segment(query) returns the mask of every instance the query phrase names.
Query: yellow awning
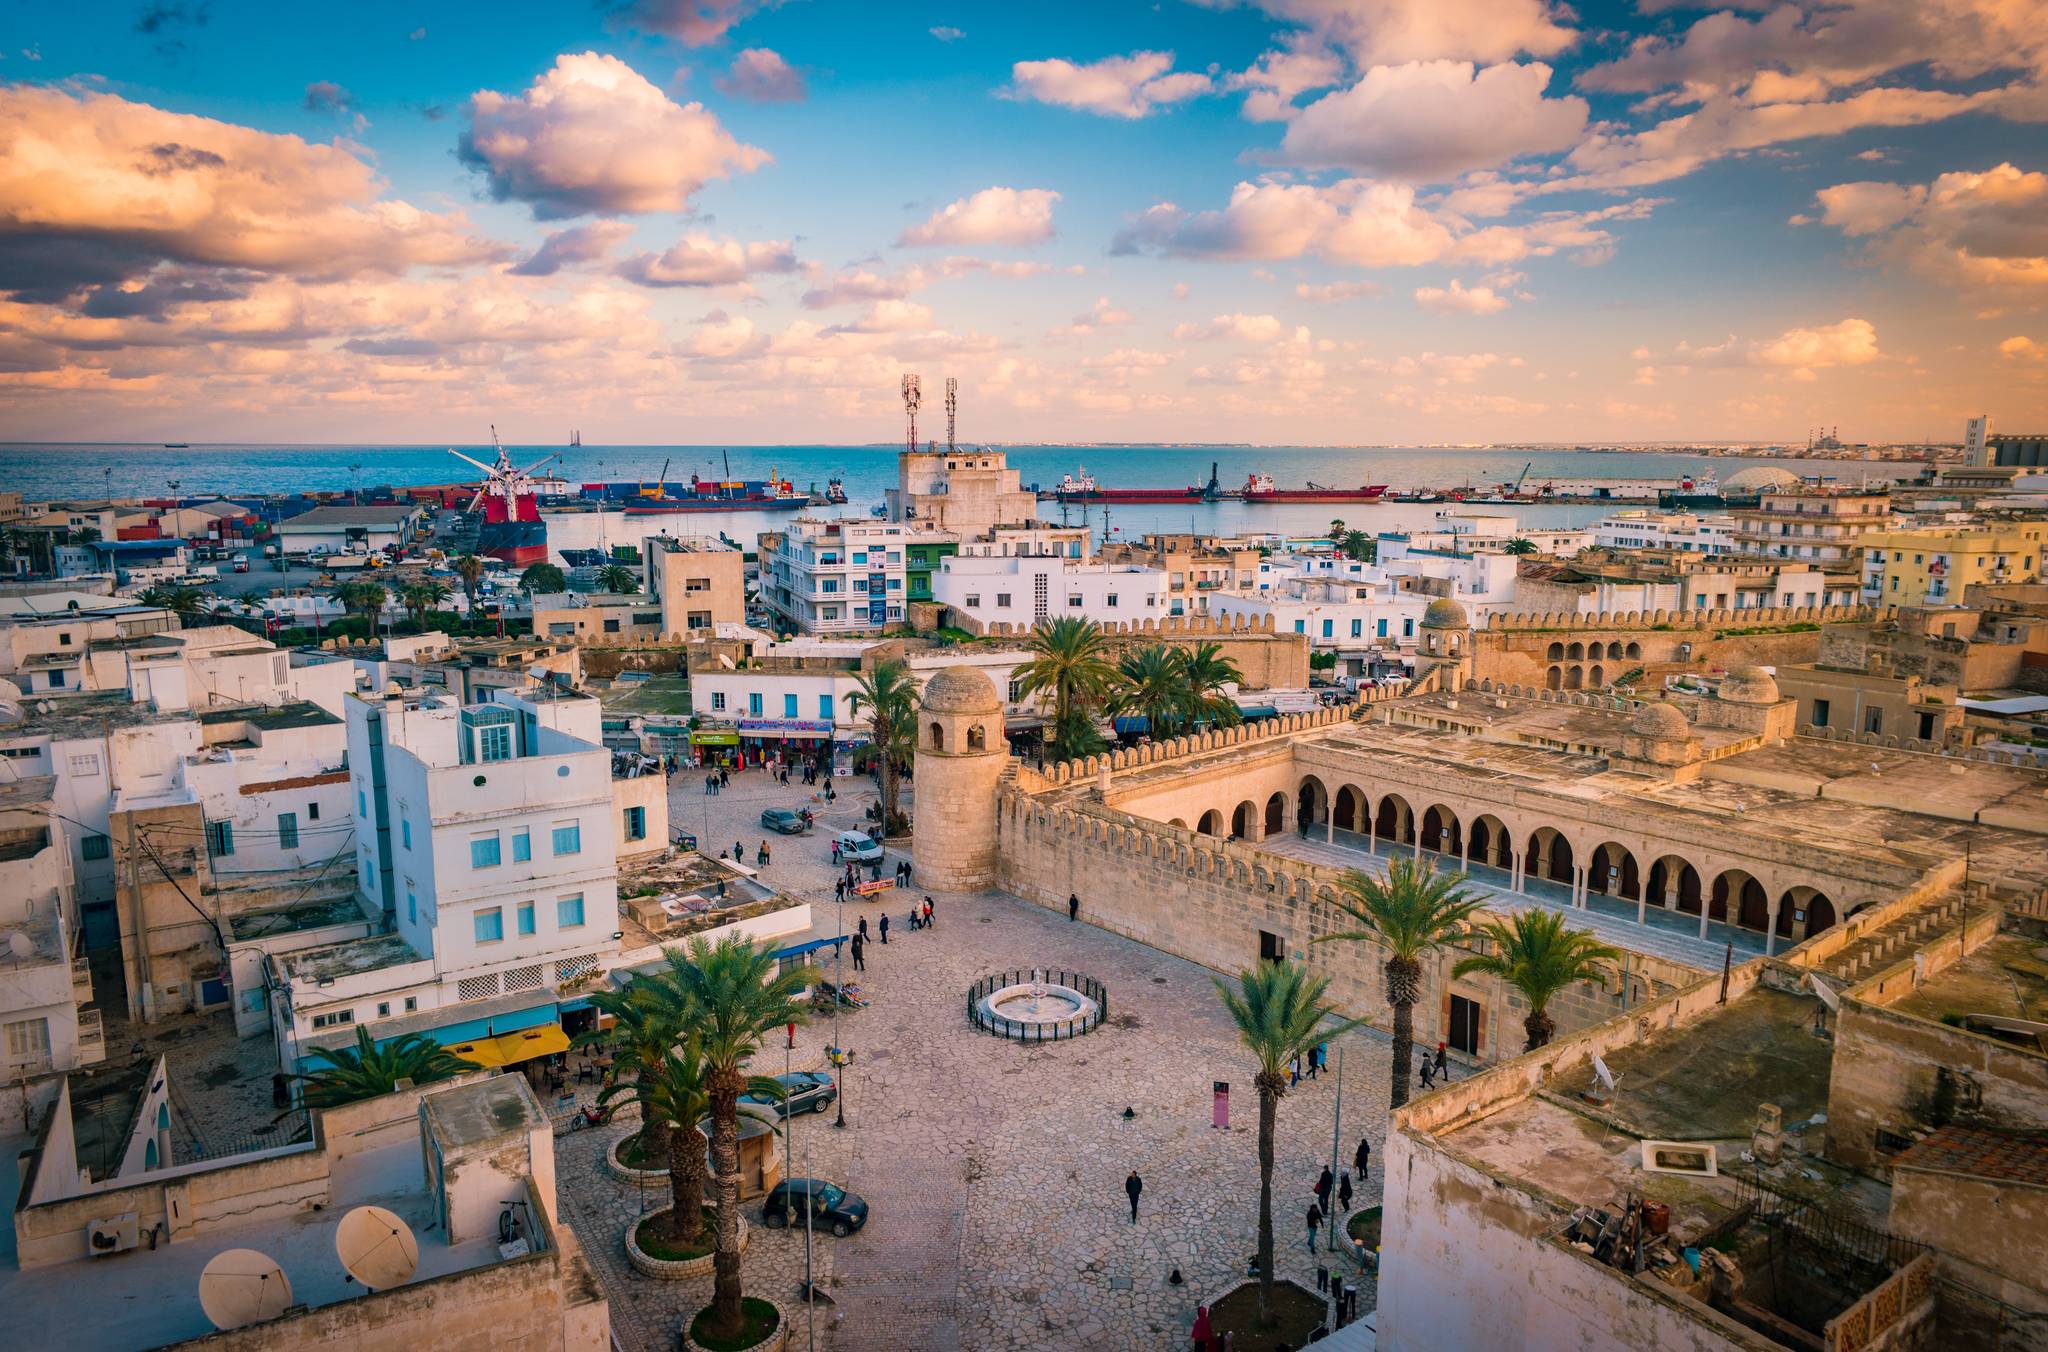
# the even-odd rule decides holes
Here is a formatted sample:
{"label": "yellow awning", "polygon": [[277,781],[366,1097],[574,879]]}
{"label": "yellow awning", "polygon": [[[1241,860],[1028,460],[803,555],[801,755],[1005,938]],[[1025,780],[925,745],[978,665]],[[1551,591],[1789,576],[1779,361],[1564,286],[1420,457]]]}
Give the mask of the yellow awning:
{"label": "yellow awning", "polygon": [[480,1067],[489,1068],[500,1067],[507,1063],[497,1040],[488,1038],[452,1045],[447,1049],[457,1056]]}
{"label": "yellow awning", "polygon": [[561,1053],[570,1049],[569,1037],[558,1024],[549,1023],[500,1036],[492,1040],[499,1058],[498,1064],[511,1065],[522,1063],[539,1057]]}

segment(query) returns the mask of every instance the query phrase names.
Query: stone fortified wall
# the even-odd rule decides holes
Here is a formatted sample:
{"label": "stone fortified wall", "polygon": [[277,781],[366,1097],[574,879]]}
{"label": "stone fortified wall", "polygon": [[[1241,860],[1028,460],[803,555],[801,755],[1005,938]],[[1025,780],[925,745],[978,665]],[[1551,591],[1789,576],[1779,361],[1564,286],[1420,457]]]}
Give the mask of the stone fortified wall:
{"label": "stone fortified wall", "polygon": [[[1637,667],[1651,672],[1751,665],[1776,666],[1815,662],[1819,655],[1823,622],[1870,619],[1872,607],[1766,607],[1746,610],[1654,610],[1599,613],[1543,612],[1492,615],[1471,637],[1471,676],[1539,687],[1549,684],[1553,669],[1586,668],[1590,687],[1590,666],[1600,664],[1603,683]],[[1617,644],[1626,655],[1605,656],[1587,645]]]}

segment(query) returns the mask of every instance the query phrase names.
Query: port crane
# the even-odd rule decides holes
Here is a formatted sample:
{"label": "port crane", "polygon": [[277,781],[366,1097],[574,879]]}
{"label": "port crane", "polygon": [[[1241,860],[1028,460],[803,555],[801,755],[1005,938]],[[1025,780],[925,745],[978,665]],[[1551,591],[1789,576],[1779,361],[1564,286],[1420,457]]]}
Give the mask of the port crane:
{"label": "port crane", "polygon": [[534,472],[561,456],[561,452],[551,453],[523,469],[514,466],[493,425],[491,426],[493,445],[496,452],[495,462],[489,466],[450,447],[449,452],[484,472],[485,478],[476,495],[465,511],[475,514],[483,505],[487,496],[502,499],[505,510],[504,521],[523,519],[517,510],[521,496],[531,500],[536,490],[531,477]]}

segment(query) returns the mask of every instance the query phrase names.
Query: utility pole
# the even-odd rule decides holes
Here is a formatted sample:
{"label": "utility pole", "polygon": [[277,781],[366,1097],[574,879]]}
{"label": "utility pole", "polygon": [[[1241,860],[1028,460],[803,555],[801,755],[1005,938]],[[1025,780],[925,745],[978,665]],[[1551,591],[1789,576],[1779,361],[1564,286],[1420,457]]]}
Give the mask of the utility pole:
{"label": "utility pole", "polygon": [[[1332,1176],[1336,1176],[1341,1126],[1343,1075],[1345,1048],[1340,1041],[1333,1121],[1330,1165]],[[1336,1251],[1335,1236],[1337,1222],[1335,1216],[1325,1217],[1328,1234],[1327,1252]]]}

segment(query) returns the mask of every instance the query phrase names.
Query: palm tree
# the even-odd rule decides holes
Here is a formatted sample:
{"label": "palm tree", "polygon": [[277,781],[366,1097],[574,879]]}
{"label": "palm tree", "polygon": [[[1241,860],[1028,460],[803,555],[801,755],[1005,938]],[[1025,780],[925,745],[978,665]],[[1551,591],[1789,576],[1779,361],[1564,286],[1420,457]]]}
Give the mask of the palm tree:
{"label": "palm tree", "polygon": [[1102,745],[1094,723],[1094,710],[1105,700],[1117,681],[1116,669],[1107,657],[1104,634],[1093,621],[1064,617],[1036,625],[1026,646],[1032,657],[1013,673],[1020,696],[1027,698],[1050,691],[1053,702],[1053,738],[1056,754],[1068,758],[1088,754]]}
{"label": "palm tree", "polygon": [[1322,1023],[1335,1012],[1324,998],[1329,978],[1290,962],[1264,962],[1238,973],[1236,990],[1219,978],[1212,978],[1243,1044],[1259,1064],[1253,1082],[1259,1097],[1259,1138],[1260,1193],[1257,1261],[1261,1323],[1270,1327],[1273,1277],[1272,1187],[1278,1103],[1288,1088],[1288,1062],[1324,1041],[1357,1026],[1356,1019],[1325,1030]]}
{"label": "palm tree", "polygon": [[1465,873],[1438,873],[1435,866],[1397,857],[1391,861],[1384,879],[1347,869],[1340,883],[1339,909],[1361,923],[1362,929],[1317,937],[1311,942],[1355,941],[1379,944],[1387,951],[1384,967],[1387,999],[1393,1010],[1391,1106],[1398,1108],[1406,1102],[1413,1054],[1413,1009],[1421,994],[1421,960],[1430,953],[1453,943],[1483,902],[1461,888]]}
{"label": "palm tree", "polygon": [[567,588],[566,577],[561,568],[551,563],[539,562],[528,566],[521,575],[521,588],[530,594],[548,594],[564,592]]}
{"label": "palm tree", "polygon": [[1110,709],[1118,716],[1146,718],[1148,735],[1156,740],[1173,736],[1181,724],[1185,710],[1186,692],[1183,653],[1160,643],[1125,653],[1115,668],[1121,684],[1110,699]]}
{"label": "palm tree", "polygon": [[171,586],[151,585],[136,597],[143,604],[167,609],[183,618],[190,618],[198,615],[204,607],[206,597],[196,588],[185,586]]}
{"label": "palm tree", "polygon": [[1545,909],[1518,913],[1508,922],[1488,919],[1475,932],[1489,941],[1493,951],[1464,957],[1453,967],[1453,978],[1476,972],[1494,975],[1520,991],[1531,1007],[1524,1019],[1527,1052],[1547,1044],[1555,1029],[1545,1010],[1550,999],[1572,983],[1601,978],[1603,964],[1618,964],[1623,956],[1616,948],[1603,944],[1587,931],[1567,928],[1561,915]]}
{"label": "palm tree", "polygon": [[1222,691],[1225,684],[1242,685],[1245,678],[1235,663],[1222,655],[1221,644],[1214,642],[1205,642],[1181,653],[1181,668],[1184,709],[1192,724],[1207,722],[1222,726],[1233,726],[1243,719],[1236,703]]}
{"label": "palm tree", "polygon": [[361,613],[371,618],[373,623],[388,601],[388,592],[381,584],[363,580],[352,580],[341,584],[334,589],[333,596],[349,614]]}
{"label": "palm tree", "polygon": [[[693,1035],[676,1046],[664,1048],[658,1060],[640,1067],[631,1080],[615,1080],[599,1093],[600,1105],[620,1099],[641,1107],[643,1142],[650,1156],[658,1150],[667,1160],[672,1204],[668,1227],[670,1240],[680,1247],[696,1241],[703,1232],[703,1202],[707,1172],[705,1147],[699,1125],[711,1110],[707,1068],[700,1041]],[[749,1081],[750,1091],[764,1084],[779,1094],[782,1087],[774,1080]]]}
{"label": "palm tree", "polygon": [[597,583],[610,593],[623,594],[638,591],[638,579],[632,571],[623,565],[614,563],[607,565],[599,570],[596,576]]}
{"label": "palm tree", "polygon": [[879,758],[883,808],[882,835],[888,835],[899,815],[897,767],[915,755],[916,715],[914,688],[906,662],[892,658],[879,662],[871,671],[856,677],[856,688],[849,696],[853,712],[858,715],[864,706],[869,710],[870,744],[856,753],[855,765],[865,765]]}
{"label": "palm tree", "polygon": [[432,1039],[414,1033],[378,1045],[366,1027],[358,1027],[355,1045],[338,1049],[317,1049],[310,1054],[328,1064],[289,1077],[301,1084],[301,1103],[308,1108],[329,1108],[395,1092],[401,1079],[421,1084],[447,1079],[477,1068]]}
{"label": "palm tree", "polygon": [[798,967],[780,970],[770,948],[728,937],[713,945],[700,936],[692,939],[685,955],[669,951],[669,969],[657,978],[692,1010],[694,1030],[704,1058],[711,1104],[712,1144],[717,1202],[713,1313],[705,1332],[720,1338],[733,1338],[743,1326],[741,1265],[738,1238],[740,1172],[737,1133],[738,1100],[753,1081],[743,1068],[772,1030],[808,1020],[805,1004],[797,998],[807,981]]}
{"label": "palm tree", "polygon": [[427,614],[436,609],[449,598],[450,591],[446,584],[435,579],[425,578],[406,583],[399,589],[399,598],[415,626],[423,625]]}
{"label": "palm tree", "polygon": [[461,583],[469,609],[473,611],[475,607],[479,584],[486,570],[484,560],[473,554],[466,554],[455,560],[453,567]]}
{"label": "palm tree", "polygon": [[1538,550],[1537,546],[1530,540],[1520,537],[1511,538],[1503,547],[1503,553],[1514,556],[1524,556],[1536,554]]}
{"label": "palm tree", "polygon": [[1377,544],[1376,538],[1361,531],[1349,530],[1345,535],[1341,543],[1342,551],[1348,559],[1361,562],[1376,562]]}
{"label": "palm tree", "polygon": [[1332,519],[1327,537],[1334,543],[1341,543],[1350,532],[1345,522],[1340,519]]}

